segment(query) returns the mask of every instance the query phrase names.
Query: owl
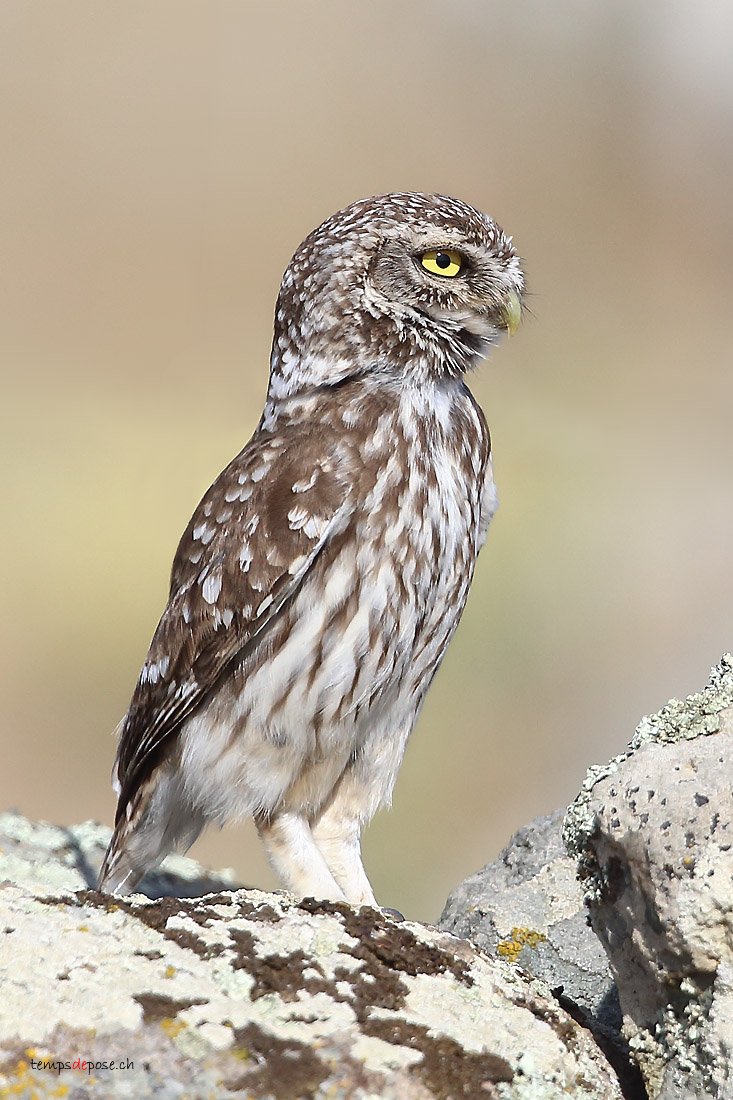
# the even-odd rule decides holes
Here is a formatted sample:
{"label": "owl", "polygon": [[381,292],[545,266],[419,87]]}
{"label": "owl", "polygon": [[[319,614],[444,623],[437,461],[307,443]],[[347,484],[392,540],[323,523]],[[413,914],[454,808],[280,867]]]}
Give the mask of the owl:
{"label": "owl", "polygon": [[305,239],[286,268],[277,303],[265,408],[254,435],[203,496],[179,544],[172,569],[170,595],[121,726],[114,776],[118,799],[115,828],[99,878],[100,889],[126,894],[171,850],[186,851],[207,823],[253,816],[274,870],[292,893],[360,905],[377,905],[361,859],[360,831],[390,796],[410,733],[465,606],[477,557],[496,506],[488,426],[464,379],[503,332],[514,333],[521,316],[525,280],[512,241],[494,221],[462,201],[437,194],[393,193],[355,202],[328,219]]}

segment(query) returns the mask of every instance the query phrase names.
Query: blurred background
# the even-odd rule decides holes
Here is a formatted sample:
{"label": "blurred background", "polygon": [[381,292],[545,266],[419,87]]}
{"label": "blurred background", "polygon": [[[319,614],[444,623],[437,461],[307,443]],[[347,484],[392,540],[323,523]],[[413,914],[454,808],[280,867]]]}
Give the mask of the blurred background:
{"label": "blurred background", "polygon": [[[380,900],[414,918],[435,920],[451,887],[495,856],[516,828],[572,799],[588,766],[622,750],[642,714],[705,685],[710,665],[733,644],[733,476],[731,299],[733,288],[733,7],[725,1],[452,0],[248,3],[229,0],[4,1],[0,10],[0,317],[2,501],[0,656],[2,707],[0,806],[58,823],[113,819],[113,730],[124,711],[161,610],[176,542],[203,491],[249,436],[259,418],[266,386],[272,314],[281,274],[297,244],[322,218],[356,198],[395,188],[440,191],[463,197],[501,222],[525,259],[533,316],[470,380],[491,425],[501,505],[480,562],[469,605],[408,750],[391,811],[380,814],[365,836],[366,862]],[[231,865],[248,884],[274,885],[252,827],[238,826],[208,833],[191,853],[214,865]]]}

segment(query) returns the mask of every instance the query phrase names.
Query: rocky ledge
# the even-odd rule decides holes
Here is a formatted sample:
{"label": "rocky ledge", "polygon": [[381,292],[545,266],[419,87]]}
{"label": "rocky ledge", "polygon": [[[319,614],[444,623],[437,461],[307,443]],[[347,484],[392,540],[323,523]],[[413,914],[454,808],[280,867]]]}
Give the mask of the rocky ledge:
{"label": "rocky ledge", "polygon": [[437,928],[392,919],[379,911],[237,889],[227,873],[212,874],[178,856],[143,884],[144,894],[119,900],[91,889],[110,832],[93,823],[67,828],[32,823],[13,813],[0,818],[0,1097],[65,1097],[69,1100],[248,1098],[255,1100],[431,1100],[512,1100],[733,1098],[733,871],[731,810],[733,726],[733,663],[725,657],[704,691],[643,721],[626,752],[601,768],[592,768],[579,797],[564,817],[559,812],[520,831],[498,860],[456,888]]}
{"label": "rocky ledge", "polygon": [[[557,1004],[542,983],[522,974],[511,962],[490,957],[446,932],[388,918],[378,911],[246,890],[219,890],[201,897],[113,898],[87,888],[109,834],[94,824],[60,830],[6,814],[0,821],[0,878],[11,878],[0,891],[1,956],[0,1045],[5,1095],[88,1097],[236,1097],[271,1098],[360,1097],[422,1100],[433,1097],[518,1098],[621,1097],[603,1058],[590,1037]],[[202,871],[191,861],[176,859],[165,885],[190,894],[196,890]]]}

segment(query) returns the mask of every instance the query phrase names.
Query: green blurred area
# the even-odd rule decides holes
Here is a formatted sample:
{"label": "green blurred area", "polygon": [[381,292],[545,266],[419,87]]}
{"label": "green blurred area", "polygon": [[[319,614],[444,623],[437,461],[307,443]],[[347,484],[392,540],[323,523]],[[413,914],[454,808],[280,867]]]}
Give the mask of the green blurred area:
{"label": "green blurred area", "polygon": [[[704,684],[708,667],[730,646],[733,586],[731,300],[733,285],[733,70],[729,62],[733,9],[723,2],[470,2],[265,4],[72,0],[62,5],[6,0],[0,11],[0,227],[2,597],[0,659],[3,718],[0,805],[58,823],[113,816],[111,733],[123,712],[165,599],[171,556],[195,503],[256,425],[266,385],[272,312],[282,270],[302,237],[327,215],[357,197],[392,189],[441,190],[475,203],[511,232],[526,262],[532,315],[470,382],[491,423],[501,504],[482,555],[466,615],[426,704],[396,787],[393,810],[378,816],[365,837],[366,860],[379,899],[415,918],[436,919],[449,888],[496,854],[516,827],[572,798],[587,766],[620,750],[641,714]],[[203,860],[235,866],[244,881],[266,887],[274,882],[251,828],[233,827],[206,836],[193,851]]]}

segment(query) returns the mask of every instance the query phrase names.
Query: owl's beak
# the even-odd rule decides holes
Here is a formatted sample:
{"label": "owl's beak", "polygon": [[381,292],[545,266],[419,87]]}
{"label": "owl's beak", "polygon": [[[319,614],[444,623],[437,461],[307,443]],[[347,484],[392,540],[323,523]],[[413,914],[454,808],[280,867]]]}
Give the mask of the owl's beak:
{"label": "owl's beak", "polygon": [[500,309],[500,315],[510,337],[514,335],[518,328],[521,320],[522,307],[520,298],[516,292],[511,290]]}

